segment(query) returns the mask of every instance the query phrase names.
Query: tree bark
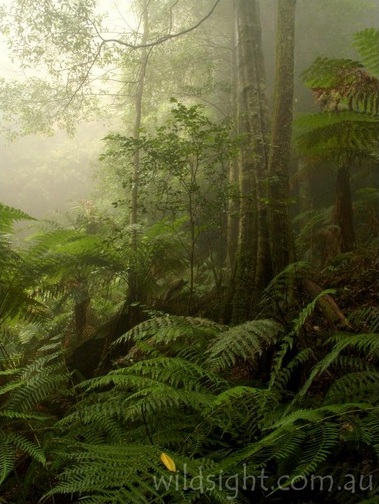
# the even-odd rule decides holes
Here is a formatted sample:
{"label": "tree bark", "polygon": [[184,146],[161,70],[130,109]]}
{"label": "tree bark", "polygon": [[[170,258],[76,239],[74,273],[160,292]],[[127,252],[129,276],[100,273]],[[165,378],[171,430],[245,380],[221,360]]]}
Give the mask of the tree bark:
{"label": "tree bark", "polygon": [[[238,192],[239,180],[239,167],[237,158],[233,158],[230,162],[229,167],[229,183],[232,190],[232,195],[229,200],[228,206],[227,221],[227,267],[229,272],[229,276],[233,274],[237,253],[239,230],[239,220],[240,196]],[[233,82],[232,87],[232,93],[233,113],[235,118],[237,118],[237,92],[237,56],[236,52],[237,40],[236,41],[237,34],[234,28],[234,37],[232,51],[232,78]],[[235,120],[233,133],[237,134],[237,125]]]}
{"label": "tree bark", "polygon": [[251,317],[253,310],[253,305],[264,285],[266,273],[267,249],[267,239],[264,212],[262,206],[262,183],[267,167],[267,128],[268,124],[264,69],[258,1],[235,0],[235,13],[237,40],[236,48],[237,62],[237,115],[238,133],[242,139],[239,163],[239,183],[241,200],[240,209],[238,250],[236,259],[235,286],[232,318],[234,322],[240,322]]}
{"label": "tree bark", "polygon": [[[142,121],[142,109],[146,70],[150,51],[146,48],[142,48],[140,73],[138,77],[135,102],[135,116],[133,132],[133,136],[137,141],[140,137],[140,132]],[[133,160],[132,186],[131,191],[130,219],[130,223],[133,227],[138,224],[138,196],[139,188],[140,166],[140,154],[139,149],[136,149]],[[146,44],[148,39],[149,27],[148,2],[146,2],[143,8],[142,18],[143,24],[142,45]],[[132,248],[135,250],[137,246],[137,234],[136,229],[132,229]]]}
{"label": "tree bark", "polygon": [[292,231],[290,223],[288,207],[289,203],[289,171],[291,152],[291,144],[293,113],[294,85],[294,54],[295,32],[295,18],[296,0],[279,0],[277,19],[276,57],[276,68],[272,130],[269,163],[270,225],[270,245],[273,274],[276,275],[294,260],[294,249]]}
{"label": "tree bark", "polygon": [[336,188],[334,209],[333,216],[333,223],[339,227],[339,242],[338,250],[343,253],[348,252],[354,249],[356,241],[355,236],[353,217],[353,209],[350,184],[350,173],[348,163],[346,163],[338,169],[336,183]]}
{"label": "tree bark", "polygon": [[[137,229],[138,219],[138,206],[140,171],[140,154],[139,149],[136,149],[133,159],[133,165],[131,195],[130,212],[131,237],[130,242],[131,248],[134,254],[128,272],[128,294],[126,303],[128,307],[129,320],[132,327],[141,321],[141,309],[138,303],[142,301],[140,294],[138,272],[138,233]],[[142,123],[143,107],[143,100],[146,70],[148,63],[150,51],[146,46],[141,49],[141,66],[137,84],[135,102],[135,116],[133,132],[133,136],[137,141],[140,137],[140,132]],[[143,27],[142,38],[143,47],[148,41],[149,29],[149,15],[148,8],[149,2],[148,0],[143,3],[142,22]]]}

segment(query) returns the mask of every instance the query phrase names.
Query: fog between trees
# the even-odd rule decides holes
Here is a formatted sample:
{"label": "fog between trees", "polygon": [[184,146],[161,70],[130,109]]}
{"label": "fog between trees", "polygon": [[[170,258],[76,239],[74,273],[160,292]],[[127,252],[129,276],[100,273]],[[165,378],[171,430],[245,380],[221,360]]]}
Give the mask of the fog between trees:
{"label": "fog between trees", "polygon": [[[97,159],[103,148],[102,137],[110,130],[119,126],[119,120],[114,121],[115,116],[122,116],[124,110],[131,106],[132,97],[124,97],[121,105],[107,106],[107,112],[100,122],[93,116],[91,122],[78,123],[74,137],[68,136],[54,128],[53,136],[33,136],[33,118],[31,122],[30,133],[24,138],[16,139],[9,144],[7,126],[3,128],[3,139],[0,145],[0,200],[9,205],[19,207],[37,217],[43,217],[53,211],[67,209],[79,199],[91,199],[94,187],[93,174],[96,169]],[[311,94],[301,81],[300,74],[318,55],[327,55],[331,57],[355,57],[356,53],[351,45],[352,33],[373,25],[378,16],[376,1],[321,0],[316,2],[312,0],[298,1],[296,18],[295,79],[295,114],[316,109]],[[262,35],[266,68],[268,96],[270,105],[273,91],[273,79],[275,63],[275,18],[278,0],[266,0],[261,2]],[[96,12],[107,14],[110,33],[129,32],[138,25],[138,17],[126,2],[100,1]],[[21,68],[21,62],[16,56],[11,63],[6,39],[3,35],[2,40],[0,77],[7,82],[15,78],[20,82],[39,73],[38,68]],[[110,82],[98,86],[106,94],[124,94],[122,70],[116,71],[118,83]],[[214,15],[222,23],[217,29],[219,33],[224,31],[230,20],[221,20],[227,4],[232,0],[224,0]],[[161,93],[161,101],[167,100],[171,94],[164,88],[155,92]],[[14,109],[12,128],[23,120]],[[213,23],[210,19],[203,29],[212,37]],[[182,90],[173,87],[172,96],[178,96]],[[180,81],[180,69],[177,76],[172,75],[173,80]],[[12,2],[4,1],[2,6],[9,7]],[[200,43],[207,44],[207,40],[202,36]],[[157,71],[165,71],[163,66]]]}

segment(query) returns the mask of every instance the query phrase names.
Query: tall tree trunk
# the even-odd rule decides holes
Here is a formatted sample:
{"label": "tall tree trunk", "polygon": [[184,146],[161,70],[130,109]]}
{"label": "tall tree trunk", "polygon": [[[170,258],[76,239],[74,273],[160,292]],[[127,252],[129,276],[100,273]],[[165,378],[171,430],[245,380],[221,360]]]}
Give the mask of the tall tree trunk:
{"label": "tall tree trunk", "polygon": [[276,275],[294,260],[294,249],[292,231],[289,218],[288,206],[289,202],[289,171],[291,151],[291,144],[293,113],[294,83],[294,52],[295,30],[295,18],[296,0],[279,0],[277,19],[276,58],[276,68],[274,102],[271,143],[269,160],[270,230],[270,244],[273,273]]}
{"label": "tall tree trunk", "polygon": [[267,167],[266,139],[268,123],[264,84],[264,69],[259,12],[257,0],[235,0],[235,11],[237,42],[237,112],[238,132],[242,139],[242,143],[239,164],[239,182],[241,198],[238,249],[236,261],[235,285],[232,320],[238,322],[248,319],[253,313],[253,304],[264,285],[265,268],[262,264],[267,258],[264,217],[259,199],[262,195],[261,190],[261,182]]}
{"label": "tall tree trunk", "polygon": [[[140,171],[140,151],[136,149],[133,159],[133,165],[131,195],[130,212],[131,238],[131,247],[133,255],[128,274],[128,296],[126,302],[131,327],[140,322],[141,316],[141,309],[136,303],[142,301],[139,290],[138,267],[138,233],[137,229],[138,219],[138,204]],[[136,90],[135,103],[135,116],[133,132],[133,136],[137,141],[140,137],[140,132],[142,123],[143,105],[143,97],[144,91],[146,70],[150,53],[150,49],[146,48],[141,48],[141,63]],[[143,28],[141,44],[147,44],[149,32],[149,17],[148,8],[149,0],[147,0],[143,3],[142,22]]]}
{"label": "tall tree trunk", "polygon": [[[135,102],[135,116],[133,132],[133,136],[137,141],[140,137],[140,132],[142,121],[142,116],[143,98],[146,70],[150,52],[148,48],[141,48],[141,65],[137,84]],[[138,196],[139,188],[140,166],[140,153],[137,148],[133,160],[132,186],[131,191],[130,220],[130,224],[135,227],[138,223]],[[149,27],[148,2],[145,2],[142,15],[143,29],[141,44],[146,44],[148,40]],[[135,250],[137,246],[137,233],[136,229],[132,229],[132,248]]]}
{"label": "tall tree trunk", "polygon": [[[227,216],[227,267],[230,274],[229,276],[233,274],[237,252],[239,229],[239,219],[240,197],[238,193],[239,189],[239,168],[237,159],[233,158],[229,164],[229,183],[232,190],[232,194],[229,200]],[[237,53],[236,49],[237,43],[237,30],[234,28],[234,39],[232,42],[232,94],[233,113],[236,120],[237,118],[237,112],[238,108],[237,103]],[[233,133],[237,134],[237,125],[235,119],[234,124]]]}
{"label": "tall tree trunk", "polygon": [[333,223],[339,227],[339,243],[338,249],[342,252],[348,252],[354,249],[356,243],[353,219],[353,210],[351,193],[349,165],[346,163],[339,168],[337,173],[336,186],[335,201],[333,215]]}
{"label": "tall tree trunk", "polygon": [[239,229],[239,212],[240,200],[238,195],[235,190],[238,186],[238,163],[236,159],[234,159],[230,162],[229,171],[229,183],[233,190],[233,194],[229,201],[227,219],[227,265],[228,271],[232,274],[235,264],[237,252]]}

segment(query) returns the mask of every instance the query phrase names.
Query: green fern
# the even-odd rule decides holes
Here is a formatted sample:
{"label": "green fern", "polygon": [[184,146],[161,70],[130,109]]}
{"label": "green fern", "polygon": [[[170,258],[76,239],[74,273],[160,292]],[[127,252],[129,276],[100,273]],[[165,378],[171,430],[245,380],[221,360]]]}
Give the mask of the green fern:
{"label": "green fern", "polygon": [[378,118],[364,114],[344,111],[336,114],[323,113],[303,116],[296,121],[296,125],[298,133],[296,141],[298,150],[302,154],[319,159],[333,159],[337,160],[349,158],[368,157],[375,158],[377,154],[378,130]]}
{"label": "green fern", "polygon": [[379,38],[379,30],[374,28],[369,28],[354,34],[354,45],[358,50],[364,65],[372,74],[378,76],[379,72],[379,56],[378,52]]}
{"label": "green fern", "polygon": [[0,204],[0,237],[4,233],[10,233],[13,229],[13,224],[20,221],[27,220],[36,220],[28,214],[16,208],[7,206],[1,203]]}
{"label": "green fern", "polygon": [[229,329],[216,337],[212,342],[207,352],[208,356],[207,363],[211,368],[219,371],[234,366],[238,358],[254,362],[262,355],[265,350],[276,343],[278,336],[282,330],[282,326],[273,320],[253,320]]}
{"label": "green fern", "polygon": [[349,316],[349,321],[350,321],[357,325],[363,330],[367,330],[370,332],[379,332],[379,309],[374,306],[366,306],[353,311]]}

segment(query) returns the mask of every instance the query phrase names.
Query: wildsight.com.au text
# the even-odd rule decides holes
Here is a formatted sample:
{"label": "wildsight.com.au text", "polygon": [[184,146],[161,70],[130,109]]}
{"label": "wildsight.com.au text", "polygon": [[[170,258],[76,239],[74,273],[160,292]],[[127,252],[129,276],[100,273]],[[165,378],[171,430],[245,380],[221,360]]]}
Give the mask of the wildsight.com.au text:
{"label": "wildsight.com.au text", "polygon": [[183,471],[159,477],[154,476],[154,485],[156,490],[170,490],[182,491],[191,490],[206,493],[214,490],[227,491],[231,500],[238,496],[239,491],[251,491],[260,490],[264,492],[285,491],[301,491],[305,490],[319,492],[345,491],[353,494],[371,490],[373,485],[372,475],[363,475],[345,474],[343,481],[335,482],[332,475],[315,475],[301,476],[290,479],[290,475],[282,475],[276,480],[274,484],[268,484],[269,477],[263,468],[258,475],[254,475],[248,474],[246,465],[244,465],[243,472],[230,475],[226,475],[223,470],[216,474],[205,474],[202,466],[199,466],[198,471],[196,475],[190,474],[187,469],[187,464],[183,464]]}

